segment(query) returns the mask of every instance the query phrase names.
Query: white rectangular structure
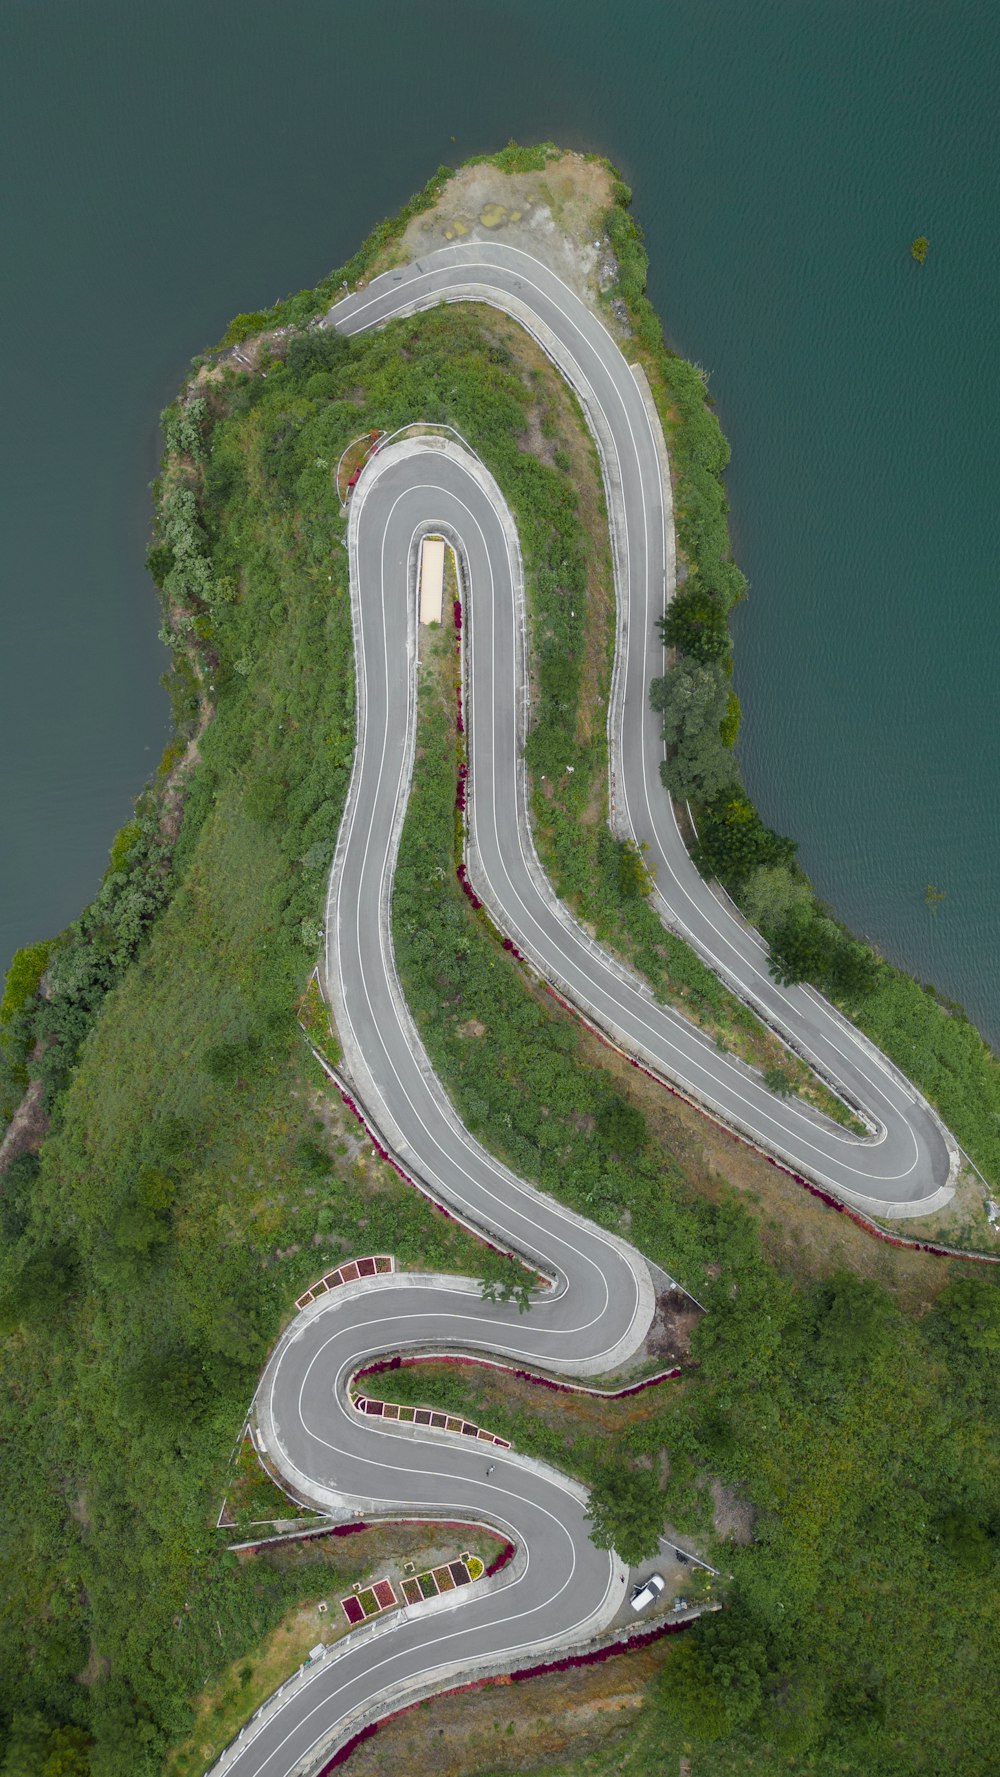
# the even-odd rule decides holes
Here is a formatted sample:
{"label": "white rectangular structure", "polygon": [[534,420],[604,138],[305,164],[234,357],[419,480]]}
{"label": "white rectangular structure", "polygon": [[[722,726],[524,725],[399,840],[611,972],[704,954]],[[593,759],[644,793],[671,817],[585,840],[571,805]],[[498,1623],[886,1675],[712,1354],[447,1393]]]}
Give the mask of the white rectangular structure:
{"label": "white rectangular structure", "polygon": [[440,623],[442,618],[444,566],[446,544],[439,538],[426,537],[422,540],[419,585],[419,620],[421,624]]}

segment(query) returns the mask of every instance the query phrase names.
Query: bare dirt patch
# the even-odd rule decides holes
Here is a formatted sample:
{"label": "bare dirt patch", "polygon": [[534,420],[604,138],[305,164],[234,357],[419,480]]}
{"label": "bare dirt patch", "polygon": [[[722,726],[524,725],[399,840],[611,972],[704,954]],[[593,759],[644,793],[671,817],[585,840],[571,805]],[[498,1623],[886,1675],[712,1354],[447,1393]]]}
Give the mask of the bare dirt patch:
{"label": "bare dirt patch", "polygon": [[934,1215],[885,1226],[890,1234],[982,1253],[1000,1256],[1000,1207],[991,1193],[971,1167],[963,1164],[958,1177],[954,1196],[944,1209]]}
{"label": "bare dirt patch", "polygon": [[0,1144],[0,1177],[11,1162],[23,1154],[37,1152],[49,1130],[49,1117],[44,1108],[44,1088],[41,1080],[33,1079],[29,1083]]}
{"label": "bare dirt patch", "polygon": [[690,1361],[690,1344],[693,1331],[701,1317],[702,1312],[693,1301],[680,1290],[672,1289],[661,1293],[657,1298],[653,1322],[647,1335],[645,1347],[647,1354],[655,1357],[668,1365],[680,1365]]}
{"label": "bare dirt patch", "polygon": [[[475,1422],[496,1430],[498,1414],[531,1416],[571,1442],[580,1433],[612,1438],[622,1429],[651,1416],[661,1403],[656,1389],[618,1400],[595,1395],[556,1392],[505,1370],[492,1370],[451,1358],[446,1363],[433,1360],[407,1367],[408,1384],[406,1400],[421,1398],[421,1377],[427,1391],[427,1400],[432,1401],[434,1380],[460,1373],[465,1394],[464,1413]],[[365,1385],[370,1395],[389,1400],[400,1398],[398,1381],[395,1389],[392,1371],[371,1378]],[[669,1381],[662,1386],[677,1386]]]}
{"label": "bare dirt patch", "polygon": [[760,1224],[762,1245],[775,1264],[801,1281],[809,1281],[845,1267],[883,1284],[905,1308],[929,1306],[954,1273],[954,1266],[931,1255],[889,1246],[807,1192],[786,1174],[690,1104],[638,1070],[584,1027],[581,1034],[580,1059],[605,1068],[642,1110],[652,1133],[676,1162],[684,1187],[717,1202],[734,1189]]}
{"label": "bare dirt patch", "polygon": [[464,1777],[465,1773],[523,1771],[544,1768],[553,1758],[578,1760],[598,1751],[605,1755],[643,1707],[647,1688],[664,1668],[675,1644],[670,1639],[605,1662],[520,1683],[495,1683],[425,1703],[389,1723],[356,1751],[351,1760],[352,1777],[395,1777],[396,1771],[433,1771],[436,1777]]}
{"label": "bare dirt patch", "polygon": [[109,1674],[111,1669],[110,1659],[99,1653],[96,1643],[92,1641],[90,1645],[86,1666],[76,1676],[79,1683],[88,1688],[103,1681]]}
{"label": "bare dirt patch", "polygon": [[558,275],[596,311],[601,291],[610,284],[615,269],[603,234],[602,217],[612,203],[612,175],[604,165],[571,152],[550,161],[542,171],[509,174],[488,163],[461,169],[447,184],[433,208],[413,218],[377,271],[461,241],[498,240],[528,252]]}
{"label": "bare dirt patch", "polygon": [[713,1527],[719,1537],[727,1539],[740,1548],[749,1546],[753,1539],[753,1530],[756,1514],[750,1501],[739,1494],[735,1489],[726,1487],[717,1478],[711,1481],[711,1493],[713,1504]]}

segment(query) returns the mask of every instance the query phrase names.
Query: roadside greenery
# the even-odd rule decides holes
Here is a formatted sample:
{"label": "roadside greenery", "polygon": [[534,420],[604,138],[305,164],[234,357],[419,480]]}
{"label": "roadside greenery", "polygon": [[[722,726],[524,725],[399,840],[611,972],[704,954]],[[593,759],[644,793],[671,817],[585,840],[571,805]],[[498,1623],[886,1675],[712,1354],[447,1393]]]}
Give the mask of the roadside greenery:
{"label": "roadside greenery", "polygon": [[[522,436],[534,428],[547,443],[552,462],[541,462],[506,441],[489,439],[488,459],[516,516],[525,560],[532,695],[532,726],[526,749],[534,834],[543,864],[558,893],[599,938],[647,979],[657,996],[697,1019],[719,1043],[764,1068],[789,1060],[781,1045],[684,942],[666,929],[649,897],[654,883],[641,852],[630,842],[617,840],[609,830],[606,710],[614,643],[614,594],[609,542],[597,461],[579,406],[552,371],[536,367],[515,392],[525,405]],[[799,1061],[789,1063],[791,1086],[838,1120],[850,1122],[848,1109]],[[516,330],[499,327],[492,317],[484,323],[488,332],[516,338]],[[731,692],[726,688],[719,709],[727,720]],[[510,361],[509,348],[498,344],[496,351]],[[732,757],[719,742],[726,764]]]}
{"label": "roadside greenery", "polygon": [[733,749],[738,733],[738,703],[726,689],[732,669],[727,616],[747,586],[731,555],[723,474],[730,457],[702,371],[665,347],[660,322],[645,293],[647,263],[641,229],[629,213],[630,189],[619,181],[605,225],[620,264],[616,287],[608,294],[626,303],[634,326],[635,350],[646,367],[667,435],[675,481],[675,531],[687,578],[660,628],[675,657],[666,674],[649,688],[653,707],[662,713],[669,756],[660,770],[666,789],[679,801],[693,804],[698,836],[692,853],[703,874],[719,878],[770,944],[773,972],[780,982],[811,981],[835,1000],[923,1090],[993,1186],[1000,1186],[1000,1062],[962,1011],[884,961],[843,927],[817,898],[796,857],[795,842],[768,829],[745,793]]}

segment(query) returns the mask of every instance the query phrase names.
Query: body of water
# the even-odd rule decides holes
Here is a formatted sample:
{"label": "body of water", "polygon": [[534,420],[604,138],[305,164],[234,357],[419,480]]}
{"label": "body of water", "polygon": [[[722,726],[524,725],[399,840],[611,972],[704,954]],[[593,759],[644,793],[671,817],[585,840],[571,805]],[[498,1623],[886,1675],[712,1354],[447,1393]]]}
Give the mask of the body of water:
{"label": "body of water", "polygon": [[[766,817],[798,838],[803,862],[840,915],[894,958],[963,1003],[994,1042],[1000,1040],[1000,733],[997,710],[997,463],[1000,458],[1000,372],[995,345],[1000,256],[997,220],[1000,26],[989,0],[758,0],[638,0],[617,9],[596,0],[290,0],[282,9],[236,0],[177,0],[157,8],[98,0],[9,0],[0,22],[0,151],[5,197],[1,302],[6,394],[0,420],[0,969],[15,946],[59,930],[95,891],[111,838],[167,737],[155,598],[142,566],[158,447],[156,420],[193,354],[218,337],[230,316],[317,281],[439,165],[518,140],[548,139],[609,154],[633,186],[651,257],[651,291],[673,344],[705,366],[734,455],[729,480],[735,545],[753,592],[735,620],[746,778]],[[916,233],[932,241],[922,270],[907,255]],[[935,913],[924,902],[928,882],[946,893]]]}

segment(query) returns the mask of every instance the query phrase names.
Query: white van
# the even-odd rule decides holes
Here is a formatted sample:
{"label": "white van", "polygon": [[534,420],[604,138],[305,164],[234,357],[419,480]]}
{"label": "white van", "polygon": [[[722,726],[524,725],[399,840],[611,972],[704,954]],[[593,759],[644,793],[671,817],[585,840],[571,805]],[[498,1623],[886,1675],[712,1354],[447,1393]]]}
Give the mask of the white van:
{"label": "white van", "polygon": [[640,1612],[649,1606],[665,1590],[665,1581],[661,1575],[654,1572],[638,1585],[631,1595],[630,1604],[633,1612]]}

